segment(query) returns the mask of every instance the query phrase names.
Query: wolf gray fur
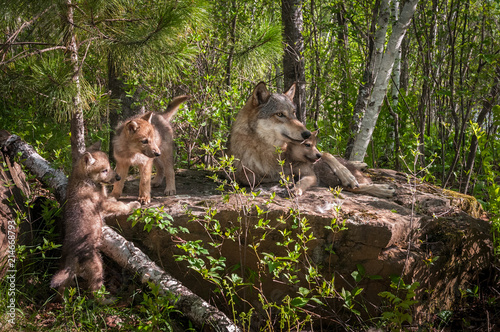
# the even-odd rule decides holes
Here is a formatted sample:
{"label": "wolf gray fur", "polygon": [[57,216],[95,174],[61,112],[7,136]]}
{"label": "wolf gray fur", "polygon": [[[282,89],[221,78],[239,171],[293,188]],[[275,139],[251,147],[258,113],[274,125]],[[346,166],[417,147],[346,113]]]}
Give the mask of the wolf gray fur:
{"label": "wolf gray fur", "polygon": [[[173,130],[170,121],[184,101],[188,100],[191,96],[183,95],[173,99],[168,106],[166,112],[162,113],[149,112],[144,115],[136,116],[121,123],[116,129],[116,134],[113,140],[114,157],[117,163],[116,170],[121,178],[114,186],[111,196],[117,198],[121,195],[130,166],[138,166],[140,174],[139,196],[138,200],[145,205],[151,201],[151,185],[160,186],[166,177],[165,195],[175,195],[176,191],[175,180],[173,143]],[[151,178],[153,163],[156,168],[157,174],[151,183]]]}
{"label": "wolf gray fur", "polygon": [[88,283],[88,289],[92,292],[100,289],[103,283],[103,268],[99,248],[101,244],[103,219],[104,217],[117,214],[128,214],[133,210],[140,207],[140,203],[134,202],[126,204],[107,197],[105,184],[110,184],[120,179],[110,166],[108,158],[104,152],[98,151],[100,145],[93,145],[75,162],[67,187],[67,198],[64,207],[64,225],[65,233],[62,250],[62,267],[53,277],[51,281],[51,287],[56,288],[61,296],[67,286],[71,284],[75,276],[81,276]]}
{"label": "wolf gray fur", "polygon": [[295,83],[284,93],[270,93],[264,82],[259,82],[244,106],[237,115],[231,129],[229,147],[229,153],[235,157],[235,180],[241,184],[253,187],[261,183],[278,181],[281,168],[278,161],[278,149],[284,150],[288,142],[301,142],[312,134],[295,116],[296,107],[293,101],[295,90]]}

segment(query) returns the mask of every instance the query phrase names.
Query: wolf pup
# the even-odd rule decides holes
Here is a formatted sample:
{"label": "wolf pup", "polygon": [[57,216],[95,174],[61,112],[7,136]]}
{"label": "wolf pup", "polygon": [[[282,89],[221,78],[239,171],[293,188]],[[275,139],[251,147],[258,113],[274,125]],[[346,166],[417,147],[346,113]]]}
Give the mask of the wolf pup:
{"label": "wolf pup", "polygon": [[88,284],[88,289],[93,292],[99,290],[103,283],[103,270],[102,261],[99,251],[102,235],[103,218],[110,215],[121,214],[127,214],[140,207],[140,202],[133,202],[126,204],[107,197],[105,187],[101,184],[110,184],[120,179],[110,166],[108,158],[104,152],[98,151],[99,144],[90,147],[76,162],[68,182],[67,191],[67,198],[64,208],[65,233],[62,250],[62,268],[52,278],[51,287],[56,288],[62,297],[66,287],[71,283],[75,276],[81,276]]}
{"label": "wolf pup", "polygon": [[[395,191],[388,184],[373,184],[370,178],[364,175],[360,170],[367,167],[365,163],[351,162],[334,156],[328,153],[320,153],[316,146],[317,142],[317,130],[312,135],[301,143],[295,142],[289,143],[284,153],[285,165],[285,173],[298,178],[295,187],[294,194],[300,196],[309,188],[318,184],[330,187],[334,187],[342,185],[346,190],[356,193],[363,193],[379,197],[389,198],[393,196]],[[344,174],[347,170],[356,181],[342,181],[340,174]],[[343,178],[349,178],[349,176],[342,175]]]}
{"label": "wolf pup", "polygon": [[292,142],[301,142],[312,134],[301,122],[297,120],[295,113],[296,108],[293,102],[295,91],[295,83],[291,86],[289,90],[282,94],[275,93],[271,94],[266,87],[265,83],[261,82],[255,87],[253,92],[243,108],[238,113],[231,129],[229,147],[229,153],[235,157],[235,180],[244,185],[254,186],[266,182],[277,182],[279,178],[280,166],[278,160],[278,149],[286,150],[286,144]]}
{"label": "wolf pup", "polygon": [[[116,134],[113,140],[114,157],[116,161],[116,171],[121,178],[114,186],[111,195],[117,199],[121,195],[130,166],[138,166],[140,174],[139,196],[138,200],[143,204],[149,203],[151,199],[151,185],[159,187],[166,176],[166,187],[164,191],[164,195],[175,195],[176,191],[175,181],[173,143],[173,130],[170,121],[182,103],[191,97],[186,95],[174,98],[168,106],[166,112],[162,113],[149,112],[144,115],[131,118],[119,125],[116,129]],[[155,178],[151,181],[153,163],[157,171]]]}

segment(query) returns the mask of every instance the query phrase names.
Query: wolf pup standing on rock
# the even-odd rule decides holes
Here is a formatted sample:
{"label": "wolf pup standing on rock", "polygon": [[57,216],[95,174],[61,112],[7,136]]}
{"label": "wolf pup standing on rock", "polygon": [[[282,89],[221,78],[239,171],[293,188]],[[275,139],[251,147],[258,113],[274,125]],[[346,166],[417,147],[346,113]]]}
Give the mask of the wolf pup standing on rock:
{"label": "wolf pup standing on rock", "polygon": [[271,94],[267,89],[265,83],[261,82],[255,87],[253,92],[243,108],[238,113],[231,129],[229,148],[229,153],[235,157],[235,165],[236,169],[235,178],[237,182],[251,187],[266,182],[278,182],[280,169],[277,149],[286,149],[286,144],[290,142],[301,142],[312,134],[296,117],[293,99],[295,92],[295,83],[291,86],[289,90],[283,94]]}
{"label": "wolf pup standing on rock", "polygon": [[[185,95],[174,98],[168,106],[166,112],[162,113],[149,112],[144,115],[137,116],[127,120],[116,128],[116,135],[113,140],[114,157],[117,163],[116,170],[121,179],[114,186],[111,196],[117,198],[121,195],[130,166],[138,166],[140,174],[139,196],[138,200],[145,205],[151,201],[151,185],[159,187],[166,176],[166,182],[165,195],[175,195],[176,191],[174,166],[173,141],[173,130],[170,121],[182,103],[191,97]],[[157,174],[151,184],[152,164],[156,166]]]}
{"label": "wolf pup standing on rock", "polygon": [[[326,186],[333,187],[342,185],[347,190],[356,193],[363,193],[378,197],[389,198],[394,196],[395,190],[386,184],[373,184],[370,178],[364,175],[360,170],[367,167],[365,163],[351,162],[334,156],[328,153],[320,153],[316,146],[318,131],[314,131],[311,136],[302,142],[292,142],[287,145],[287,149],[284,153],[285,165],[285,173],[298,178],[295,186],[295,190],[294,194],[300,196],[309,188],[319,183]],[[343,181],[339,175],[339,171],[343,172],[347,169],[355,179],[355,183]]]}
{"label": "wolf pup standing on rock", "polygon": [[58,289],[58,293],[62,296],[66,287],[70,284],[75,276],[81,276],[88,284],[87,288],[93,292],[99,290],[103,283],[103,268],[99,248],[101,244],[103,220],[104,217],[117,214],[127,214],[140,207],[140,202],[133,202],[126,204],[107,197],[106,188],[101,184],[111,184],[121,178],[111,169],[107,155],[99,150],[99,145],[93,145],[76,161],[67,185],[67,198],[64,208],[64,223],[65,233],[62,250],[62,269],[53,276],[50,287]]}

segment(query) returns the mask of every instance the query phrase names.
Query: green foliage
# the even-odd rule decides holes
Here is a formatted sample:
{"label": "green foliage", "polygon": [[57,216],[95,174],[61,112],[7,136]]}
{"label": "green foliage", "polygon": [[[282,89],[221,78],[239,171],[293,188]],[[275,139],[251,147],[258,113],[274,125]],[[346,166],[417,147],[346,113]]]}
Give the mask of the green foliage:
{"label": "green foliage", "polygon": [[174,305],[177,300],[172,294],[162,295],[160,293],[160,286],[149,282],[148,284],[151,290],[151,294],[143,293],[143,300],[141,303],[140,312],[145,315],[145,316],[137,328],[140,331],[168,331],[170,332],[174,331],[170,323],[170,314],[174,313],[178,313],[178,311],[174,309]]}
{"label": "green foliage", "polygon": [[382,324],[393,331],[402,331],[404,323],[412,323],[413,319],[411,313],[411,307],[419,302],[413,299],[416,295],[415,291],[420,285],[419,281],[408,285],[398,276],[396,276],[391,278],[391,288],[395,290],[394,293],[386,291],[377,294],[382,298],[387,300],[386,309],[382,314],[381,319]]}
{"label": "green foliage", "polygon": [[132,228],[139,222],[144,223],[143,229],[148,232],[155,228],[165,231],[172,235],[178,234],[179,232],[184,233],[189,233],[189,231],[185,228],[177,226],[173,226],[173,219],[171,215],[164,211],[164,206],[159,207],[143,209],[137,209],[133,211],[127,219],[127,221],[132,221]]}

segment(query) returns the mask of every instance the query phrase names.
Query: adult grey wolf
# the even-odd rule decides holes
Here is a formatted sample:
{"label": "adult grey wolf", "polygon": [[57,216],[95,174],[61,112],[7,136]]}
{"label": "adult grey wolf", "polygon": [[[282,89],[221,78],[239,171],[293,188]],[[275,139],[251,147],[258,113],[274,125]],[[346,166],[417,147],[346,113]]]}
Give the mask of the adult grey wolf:
{"label": "adult grey wolf", "polygon": [[[121,195],[130,166],[138,166],[140,174],[139,196],[138,201],[146,205],[151,199],[151,185],[160,186],[166,177],[166,187],[164,191],[164,195],[175,195],[176,191],[175,182],[173,143],[173,130],[170,121],[182,103],[191,97],[184,95],[173,99],[167,107],[166,112],[162,113],[149,112],[144,115],[135,116],[118,125],[113,142],[114,157],[116,161],[116,171],[121,178],[114,186],[111,195],[117,199]],[[155,178],[151,181],[153,163],[157,171]]]}
{"label": "adult grey wolf", "polygon": [[265,83],[260,82],[254,89],[252,94],[244,106],[237,115],[231,129],[229,147],[229,153],[235,157],[235,180],[239,183],[253,187],[263,182],[278,182],[281,168],[278,161],[278,149],[285,150],[288,142],[301,142],[312,134],[296,117],[293,99],[295,92],[295,83],[284,94],[276,93],[271,94],[266,87]]}
{"label": "adult grey wolf", "polygon": [[[294,195],[302,195],[305,191],[311,187],[319,184],[330,187],[343,186],[346,190],[357,193],[364,193],[375,196],[388,198],[394,196],[394,189],[386,184],[373,184],[370,178],[361,173],[361,169],[366,168],[366,164],[348,161],[344,159],[335,157],[328,153],[322,153],[316,148],[318,131],[315,131],[306,139],[302,142],[289,142],[284,153],[285,166],[284,170],[286,174],[293,174],[297,179],[294,190]],[[349,181],[343,181],[338,174],[343,174],[346,169],[355,178],[355,182]]]}
{"label": "adult grey wolf", "polygon": [[126,204],[107,197],[106,188],[101,184],[110,184],[120,179],[110,166],[107,155],[99,150],[99,144],[90,147],[76,162],[69,178],[67,189],[67,198],[64,208],[64,223],[65,233],[62,250],[62,268],[53,276],[50,287],[58,289],[58,293],[62,296],[65,288],[71,283],[75,276],[81,276],[88,284],[88,289],[92,292],[99,290],[103,283],[103,270],[102,261],[99,251],[100,244],[101,246],[103,218],[110,215],[121,214],[127,214],[140,207],[140,202],[133,202]]}

